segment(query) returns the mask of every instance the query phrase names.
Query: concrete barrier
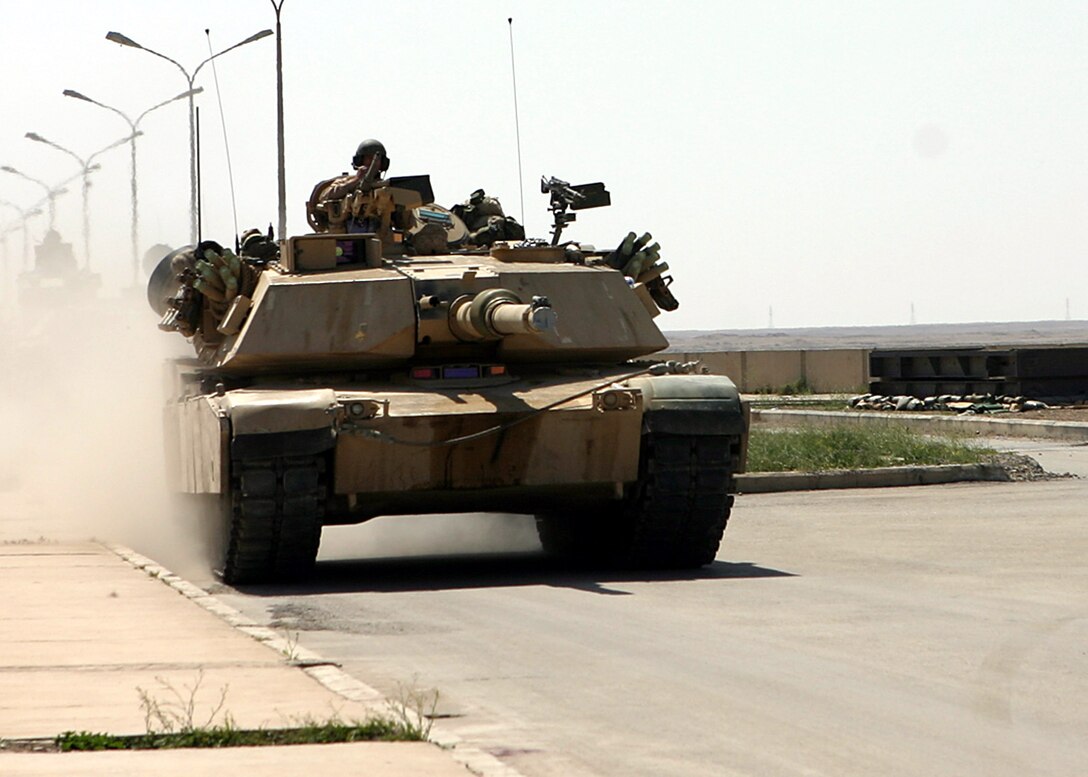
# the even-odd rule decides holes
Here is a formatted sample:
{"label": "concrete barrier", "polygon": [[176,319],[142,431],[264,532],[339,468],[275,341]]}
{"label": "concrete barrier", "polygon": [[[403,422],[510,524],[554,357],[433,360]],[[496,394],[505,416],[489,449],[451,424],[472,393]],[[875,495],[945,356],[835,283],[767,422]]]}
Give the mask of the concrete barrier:
{"label": "concrete barrier", "polygon": [[993,464],[950,464],[926,466],[907,466],[822,472],[782,472],[741,474],[736,477],[738,492],[743,494],[811,490],[915,486],[970,481],[995,481],[1006,482],[1010,480],[1008,473],[1000,466]]}
{"label": "concrete barrier", "polygon": [[866,390],[868,382],[868,363],[869,351],[865,349],[837,349],[831,350],[718,351],[714,352],[665,352],[663,356],[685,361],[699,360],[711,373],[729,376],[743,392],[781,392],[784,388],[804,386],[817,393],[857,393]]}

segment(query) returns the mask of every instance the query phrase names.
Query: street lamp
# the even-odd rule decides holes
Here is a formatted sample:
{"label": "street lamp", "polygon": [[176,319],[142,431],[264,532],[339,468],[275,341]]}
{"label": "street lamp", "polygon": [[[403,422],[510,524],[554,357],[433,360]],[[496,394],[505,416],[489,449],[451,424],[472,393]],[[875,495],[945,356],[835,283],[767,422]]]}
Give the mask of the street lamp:
{"label": "street lamp", "polygon": [[33,141],[42,143],[66,154],[76,160],[81,165],[82,189],[82,234],[84,246],[84,267],[89,269],[90,265],[89,242],[89,217],[88,196],[90,185],[90,173],[99,168],[99,165],[92,163],[96,156],[133,140],[129,137],[122,138],[95,152],[85,159],[81,157],[72,151],[33,132],[27,132],[24,137]]}
{"label": "street lamp", "polygon": [[145,110],[134,120],[118,109],[95,100],[74,90],[64,90],[63,95],[91,103],[117,114],[128,123],[132,133],[130,137],[130,157],[131,225],[131,245],[133,268],[133,283],[137,282],[139,265],[138,244],[138,201],[136,139],[139,135],[138,126],[144,117],[153,111],[179,100],[193,96],[202,92],[202,87],[198,87],[161,102]]}
{"label": "street lamp", "polygon": [[189,88],[188,102],[189,112],[190,158],[190,242],[195,244],[198,238],[197,209],[196,133],[194,99],[194,81],[201,68],[210,61],[230,51],[273,34],[272,30],[266,29],[254,34],[235,44],[212,55],[198,64],[191,74],[184,67],[174,60],[158,52],[141,45],[121,33],[111,31],[106,36],[107,40],[126,46],[140,49],[167,61],[176,66],[187,80]]}
{"label": "street lamp", "polygon": [[48,212],[49,216],[48,229],[52,230],[54,228],[55,216],[55,200],[57,196],[67,192],[63,184],[56,187],[51,187],[43,181],[32,177],[8,165],[0,166],[0,171],[15,175],[43,187],[46,193],[45,199],[48,201]]}
{"label": "street lamp", "polygon": [[[40,208],[36,207],[25,209],[9,201],[4,200],[0,200],[0,204],[14,209],[19,213],[23,235],[23,265],[24,269],[29,269],[29,260],[28,223],[30,219],[41,214]],[[14,231],[14,228],[10,228],[3,234]]]}
{"label": "street lamp", "polygon": [[283,103],[282,34],[280,18],[283,4],[285,0],[270,0],[276,16],[276,25],[275,29],[276,41],[277,102],[277,139],[278,161],[278,239],[286,239],[286,197],[285,164],[284,114]]}

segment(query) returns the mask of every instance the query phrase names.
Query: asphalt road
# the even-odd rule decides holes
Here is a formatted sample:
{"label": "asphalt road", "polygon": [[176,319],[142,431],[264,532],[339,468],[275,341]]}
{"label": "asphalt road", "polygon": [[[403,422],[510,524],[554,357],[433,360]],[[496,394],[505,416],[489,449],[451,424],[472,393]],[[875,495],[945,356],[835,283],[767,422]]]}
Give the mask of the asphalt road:
{"label": "asphalt road", "polygon": [[[1088,551],[1088,479],[1031,483],[979,484],[741,496],[717,562],[694,574],[588,574],[553,566],[534,552],[529,523],[515,518],[408,519],[329,531],[316,580],[293,588],[219,589],[221,599],[286,633],[394,697],[405,687],[440,689],[440,727],[494,753],[529,777],[549,775],[1068,775],[1082,773],[1088,760]],[[421,535],[436,548],[447,542],[460,556],[349,560],[388,539],[401,552]],[[1049,445],[1044,453],[1088,472],[1088,448]],[[471,548],[495,550],[497,545],[509,551],[472,556]]]}

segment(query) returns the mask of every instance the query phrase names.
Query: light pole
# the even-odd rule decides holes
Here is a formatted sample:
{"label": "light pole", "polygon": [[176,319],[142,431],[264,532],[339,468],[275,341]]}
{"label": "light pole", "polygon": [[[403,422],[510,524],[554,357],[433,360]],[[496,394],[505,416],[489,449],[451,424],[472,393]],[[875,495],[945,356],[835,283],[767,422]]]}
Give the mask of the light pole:
{"label": "light pole", "polygon": [[188,102],[189,112],[190,158],[190,242],[196,244],[198,235],[197,214],[196,130],[195,126],[194,89],[194,81],[201,68],[210,61],[232,50],[273,34],[272,30],[266,29],[252,35],[240,42],[218,52],[199,63],[191,74],[181,65],[173,59],[140,44],[120,33],[111,31],[106,36],[107,40],[126,46],[140,49],[167,61],[176,66],[187,80],[189,88]]}
{"label": "light pole", "polygon": [[15,175],[43,187],[46,193],[45,199],[48,201],[48,212],[49,216],[48,229],[53,230],[55,219],[55,200],[58,195],[68,192],[63,188],[63,184],[57,187],[51,187],[43,181],[27,175],[8,165],[0,166],[0,171]]}
{"label": "light pole", "polygon": [[[41,214],[40,208],[34,207],[25,209],[11,202],[4,200],[0,200],[0,204],[12,208],[18,212],[21,220],[21,228],[23,232],[23,268],[28,270],[29,264],[29,236],[28,223],[30,219]],[[13,228],[5,231],[5,238],[7,233],[14,230]]]}
{"label": "light pole", "polygon": [[115,113],[127,122],[131,130],[130,143],[130,172],[131,226],[130,231],[133,268],[133,283],[137,283],[139,267],[138,242],[138,200],[136,139],[139,134],[138,127],[143,118],[153,111],[179,100],[200,94],[204,89],[198,87],[161,102],[145,110],[134,120],[118,109],[95,100],[74,90],[64,90],[63,95],[87,102]]}
{"label": "light pole", "polygon": [[277,132],[278,166],[278,237],[281,241],[286,238],[286,196],[283,91],[282,44],[282,40],[280,16],[284,0],[270,0],[275,12],[276,18],[275,34],[276,38],[277,107]]}
{"label": "light pole", "polygon": [[93,160],[101,154],[126,143],[131,141],[129,137],[122,138],[95,152],[85,159],[81,157],[74,152],[33,132],[27,132],[24,137],[33,141],[42,143],[66,154],[76,160],[81,167],[82,187],[82,234],[84,246],[84,267],[90,269],[89,236],[89,216],[88,197],[90,184],[90,173],[99,168],[99,165],[92,164]]}

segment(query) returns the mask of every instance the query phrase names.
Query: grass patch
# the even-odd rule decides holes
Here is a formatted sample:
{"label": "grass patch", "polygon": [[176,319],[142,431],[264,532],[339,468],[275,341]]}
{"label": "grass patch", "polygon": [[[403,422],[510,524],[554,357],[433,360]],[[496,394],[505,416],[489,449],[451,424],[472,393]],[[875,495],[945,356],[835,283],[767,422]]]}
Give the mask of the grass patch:
{"label": "grass patch", "polygon": [[971,444],[967,438],[937,437],[922,435],[910,429],[890,425],[877,427],[805,428],[769,430],[756,427],[749,438],[748,472],[816,471],[863,469],[909,465],[970,464],[986,461],[994,454],[993,450]]}
{"label": "grass patch", "polygon": [[[159,687],[157,694],[138,687],[137,691],[145,718],[146,734],[122,735],[85,731],[66,731],[53,739],[53,746],[61,752],[117,750],[242,747],[375,741],[428,741],[439,698],[438,690],[421,690],[412,685],[400,685],[397,699],[387,700],[388,714],[371,716],[363,721],[344,722],[336,715],[324,720],[303,718],[295,725],[279,728],[241,729],[236,726],[230,712],[223,712],[229,687],[220,687],[217,699],[206,716],[198,711],[198,696],[205,674],[200,670],[191,684],[183,684],[180,688],[160,677],[155,677]],[[296,651],[296,643],[288,641],[289,652]]]}
{"label": "grass patch", "polygon": [[91,732],[64,732],[55,739],[56,746],[61,752],[81,751],[190,748],[205,748],[313,744],[371,741],[422,741],[426,738],[418,728],[410,730],[397,720],[379,717],[362,722],[346,723],[334,721],[281,729],[238,729],[228,724],[177,732],[160,732],[125,736]]}

